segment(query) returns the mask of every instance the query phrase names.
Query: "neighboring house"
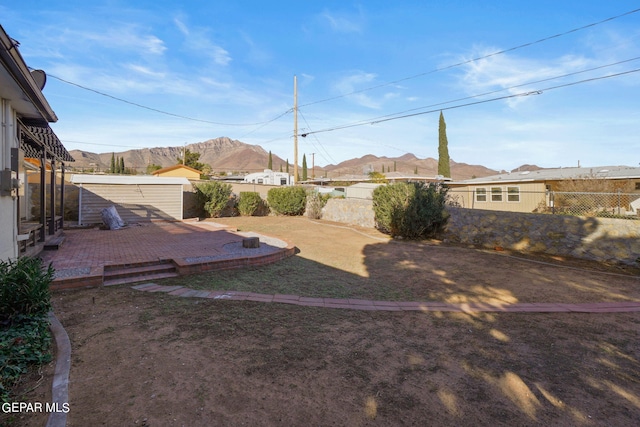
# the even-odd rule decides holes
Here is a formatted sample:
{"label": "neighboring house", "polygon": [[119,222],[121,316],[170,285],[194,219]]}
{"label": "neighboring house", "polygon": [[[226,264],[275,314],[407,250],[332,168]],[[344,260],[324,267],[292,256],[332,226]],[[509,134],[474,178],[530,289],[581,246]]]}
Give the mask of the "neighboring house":
{"label": "neighboring house", "polygon": [[243,182],[246,183],[273,185],[283,186],[290,185],[294,184],[293,180],[293,176],[285,172],[276,172],[266,168],[263,172],[256,173],[252,173],[244,176]]}
{"label": "neighboring house", "polygon": [[164,177],[181,177],[186,178],[190,180],[199,180],[202,173],[201,171],[195,169],[185,165],[178,164],[172,166],[166,167],[153,172],[153,176]]}
{"label": "neighboring house", "polygon": [[[627,194],[640,193],[640,168],[624,166],[604,166],[592,168],[578,167],[543,169],[535,171],[514,172],[449,183],[451,200],[463,207],[468,208],[522,212],[531,212],[545,209],[551,205],[549,196],[551,191],[570,191],[561,187],[570,180],[576,182],[583,182],[579,190],[572,191],[592,192],[603,192],[602,188],[595,188],[600,179],[605,181],[612,190]],[[594,188],[588,188],[592,184]]]}
{"label": "neighboring house", "polygon": [[63,224],[64,201],[64,186],[57,183],[57,169],[64,180],[65,163],[74,161],[48,124],[57,121],[57,117],[42,92],[47,76],[40,70],[30,71],[18,49],[18,44],[0,27],[0,114],[2,118],[2,128],[0,132],[0,260],[14,259],[23,255],[36,255],[43,247],[46,239],[61,232]]}
{"label": "neighboring house", "polygon": [[102,210],[114,205],[121,219],[127,223],[144,222],[158,220],[183,220],[183,186],[190,186],[189,181],[185,178],[158,177],[135,175],[72,175],[71,182],[79,187],[78,206],[78,225],[102,224]]}
{"label": "neighboring house", "polygon": [[[445,178],[441,176],[428,176],[412,174],[408,174],[400,172],[388,172],[381,174],[389,183],[404,182],[414,182],[418,181],[423,182],[450,182],[452,178]],[[345,184],[352,183],[367,183],[372,181],[372,177],[367,174],[347,174],[331,178],[323,177],[319,177],[305,181],[304,183],[320,185],[332,185],[332,183],[341,183]]]}

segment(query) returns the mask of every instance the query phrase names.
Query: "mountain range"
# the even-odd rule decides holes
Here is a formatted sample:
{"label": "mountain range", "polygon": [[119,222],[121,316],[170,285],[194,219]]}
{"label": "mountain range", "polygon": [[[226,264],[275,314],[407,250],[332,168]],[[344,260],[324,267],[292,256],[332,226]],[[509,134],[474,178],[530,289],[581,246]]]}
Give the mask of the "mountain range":
{"label": "mountain range", "polygon": [[[78,150],[69,151],[76,161],[69,166],[76,171],[104,171],[109,168],[112,156],[124,159],[125,167],[133,169],[138,173],[145,173],[148,165],[157,165],[164,167],[175,165],[178,158],[182,158],[185,149],[200,154],[199,162],[210,165],[213,173],[220,172],[232,173],[255,172],[264,170],[268,167],[269,153],[260,146],[248,144],[224,136],[202,142],[191,144],[181,147],[162,147],[137,149],[121,152],[95,153]],[[394,171],[409,175],[415,174],[416,168],[420,176],[437,176],[438,160],[433,158],[420,159],[409,153],[399,157],[379,157],[371,154],[344,161],[336,165],[328,165],[323,167],[312,165],[311,159],[307,158],[308,175],[323,176],[331,178],[347,175],[362,175],[369,171],[388,172]],[[457,180],[493,175],[500,172],[478,165],[472,165],[450,161],[452,179]],[[273,170],[286,170],[287,160],[271,153]],[[293,172],[293,163],[289,162],[291,172]]]}

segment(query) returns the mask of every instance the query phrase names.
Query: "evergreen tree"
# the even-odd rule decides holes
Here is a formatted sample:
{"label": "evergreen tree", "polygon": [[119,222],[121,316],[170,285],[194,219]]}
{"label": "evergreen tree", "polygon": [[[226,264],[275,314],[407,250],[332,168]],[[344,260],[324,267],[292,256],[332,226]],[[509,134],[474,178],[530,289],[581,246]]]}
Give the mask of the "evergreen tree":
{"label": "evergreen tree", "polygon": [[281,172],[283,172],[283,168],[281,163],[280,165],[279,170]]}
{"label": "evergreen tree", "polygon": [[441,111],[439,121],[439,140],[438,153],[439,157],[438,162],[438,174],[447,177],[451,177],[450,168],[450,161],[448,149],[448,142],[446,132],[446,125],[443,114]]}
{"label": "evergreen tree", "polygon": [[416,166],[414,170],[414,174],[417,175],[418,173],[418,167]]}
{"label": "evergreen tree", "polygon": [[287,158],[286,163],[286,173],[289,173],[289,163]]}
{"label": "evergreen tree", "polygon": [[273,164],[272,153],[273,152],[269,151],[268,164],[268,168],[269,170],[273,170]]}
{"label": "evergreen tree", "polygon": [[125,169],[124,158],[122,157],[120,157],[120,168],[119,166],[120,171],[119,173],[123,174],[125,173]]}
{"label": "evergreen tree", "polygon": [[394,160],[393,167],[393,171],[396,172],[397,170],[396,160],[395,162]]}
{"label": "evergreen tree", "polygon": [[115,156],[113,152],[112,153],[112,154],[110,166],[109,173],[115,173],[116,167],[115,160]]}
{"label": "evergreen tree", "polygon": [[201,171],[205,168],[205,164],[201,163],[198,161],[200,157],[200,153],[192,152],[188,149],[185,149],[184,154],[184,160],[180,157],[177,158],[177,164],[183,164],[194,169]]}
{"label": "evergreen tree", "polygon": [[306,154],[303,154],[302,165],[302,181],[306,181],[308,177],[307,163],[306,158]]}

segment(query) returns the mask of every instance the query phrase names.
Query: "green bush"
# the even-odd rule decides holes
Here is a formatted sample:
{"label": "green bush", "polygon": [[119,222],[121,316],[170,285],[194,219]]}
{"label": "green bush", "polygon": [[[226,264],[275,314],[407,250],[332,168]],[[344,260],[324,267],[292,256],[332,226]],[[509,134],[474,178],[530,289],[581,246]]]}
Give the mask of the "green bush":
{"label": "green bush", "polygon": [[305,210],[306,200],[306,190],[302,187],[294,186],[290,187],[274,188],[270,189],[267,195],[267,199],[269,206],[276,214],[294,216],[303,214]]}
{"label": "green bush", "polygon": [[326,204],[331,197],[329,194],[321,194],[316,191],[310,191],[307,196],[307,200],[306,211],[307,216],[313,219],[320,219],[322,216],[322,209]]}
{"label": "green bush", "polygon": [[420,182],[400,183],[377,187],[373,193],[373,206],[377,228],[381,231],[388,234],[413,239],[432,237],[436,235],[446,223],[447,217],[445,206],[447,188],[441,185],[433,183],[426,185]]}
{"label": "green bush", "polygon": [[48,363],[51,359],[50,348],[51,338],[48,328],[47,314],[51,307],[50,292],[49,288],[54,276],[54,269],[50,264],[47,269],[43,269],[41,259],[24,257],[14,261],[0,261],[0,399],[3,403],[9,401],[9,390],[21,376],[26,373],[29,365]]}
{"label": "green bush", "polygon": [[231,195],[232,189],[230,184],[223,183],[216,181],[212,181],[196,185],[196,198],[198,207],[211,217],[218,217],[227,206]]}
{"label": "green bush", "polygon": [[51,361],[51,336],[48,326],[48,320],[46,316],[36,316],[32,317],[22,317],[16,318],[14,323],[7,327],[0,327],[0,402],[5,403],[10,401],[10,388],[18,381],[21,376],[26,374],[30,365],[42,365]]}
{"label": "green bush", "polygon": [[46,315],[51,308],[49,287],[54,277],[54,270],[51,265],[46,269],[42,269],[42,262],[40,258],[21,257],[16,261],[0,261],[0,321],[11,321],[18,316],[31,316]]}
{"label": "green bush", "polygon": [[239,192],[239,199],[237,204],[237,208],[240,214],[244,216],[252,216],[258,214],[262,209],[264,205],[264,202],[258,192]]}

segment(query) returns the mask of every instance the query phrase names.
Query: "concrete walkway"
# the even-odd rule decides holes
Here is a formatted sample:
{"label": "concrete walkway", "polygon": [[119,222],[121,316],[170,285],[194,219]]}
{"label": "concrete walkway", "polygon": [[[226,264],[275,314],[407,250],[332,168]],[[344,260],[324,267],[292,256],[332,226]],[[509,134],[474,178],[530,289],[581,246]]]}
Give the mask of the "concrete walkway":
{"label": "concrete walkway", "polygon": [[521,303],[498,305],[483,303],[471,303],[455,304],[439,302],[412,302],[380,301],[357,299],[342,299],[303,297],[295,295],[273,294],[262,294],[249,292],[196,290],[180,286],[163,286],[152,283],[142,283],[131,288],[147,292],[161,292],[180,297],[206,298],[219,300],[252,301],[267,303],[277,303],[326,308],[377,311],[458,312],[470,313],[479,312],[527,312],[540,313],[563,312],[588,313],[640,312],[640,302],[609,302],[576,304],[556,303]]}

